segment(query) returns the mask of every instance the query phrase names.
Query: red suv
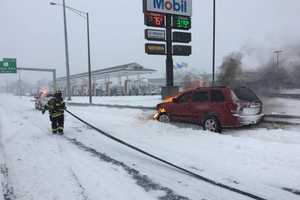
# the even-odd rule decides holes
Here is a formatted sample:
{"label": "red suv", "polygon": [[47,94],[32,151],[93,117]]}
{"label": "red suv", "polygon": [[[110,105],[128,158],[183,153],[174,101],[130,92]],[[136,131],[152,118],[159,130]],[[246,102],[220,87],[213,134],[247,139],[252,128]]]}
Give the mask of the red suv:
{"label": "red suv", "polygon": [[201,125],[203,129],[215,132],[221,132],[222,128],[231,127],[240,127],[246,125],[256,124],[260,122],[263,117],[262,110],[262,102],[253,91],[245,87],[234,88],[224,87],[206,87],[204,88],[199,88],[184,92],[171,99],[170,100],[157,105],[157,114],[153,117],[161,122],[180,121],[191,123],[196,123]]}

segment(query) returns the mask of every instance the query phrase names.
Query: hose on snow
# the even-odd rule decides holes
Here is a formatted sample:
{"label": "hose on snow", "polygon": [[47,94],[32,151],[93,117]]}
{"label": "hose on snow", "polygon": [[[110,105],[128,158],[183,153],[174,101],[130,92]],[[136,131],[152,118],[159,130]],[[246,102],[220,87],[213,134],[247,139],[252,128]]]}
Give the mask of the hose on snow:
{"label": "hose on snow", "polygon": [[149,157],[165,164],[175,168],[193,177],[205,182],[219,187],[239,194],[245,196],[249,197],[256,200],[267,200],[254,194],[232,187],[205,177],[183,168],[179,166],[152,154],[145,151],[118,138],[109,134],[93,125],[82,119],[78,116],[67,110],[64,110],[68,113],[75,118],[88,126],[103,135],[117,142]]}

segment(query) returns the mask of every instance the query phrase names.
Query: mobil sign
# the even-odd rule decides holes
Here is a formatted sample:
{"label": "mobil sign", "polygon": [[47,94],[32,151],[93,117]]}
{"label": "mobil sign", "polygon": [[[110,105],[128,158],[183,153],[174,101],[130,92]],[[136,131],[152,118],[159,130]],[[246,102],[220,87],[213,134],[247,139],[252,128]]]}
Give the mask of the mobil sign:
{"label": "mobil sign", "polygon": [[144,11],[149,12],[155,12],[160,13],[171,14],[187,16],[192,16],[192,0],[144,0]]}

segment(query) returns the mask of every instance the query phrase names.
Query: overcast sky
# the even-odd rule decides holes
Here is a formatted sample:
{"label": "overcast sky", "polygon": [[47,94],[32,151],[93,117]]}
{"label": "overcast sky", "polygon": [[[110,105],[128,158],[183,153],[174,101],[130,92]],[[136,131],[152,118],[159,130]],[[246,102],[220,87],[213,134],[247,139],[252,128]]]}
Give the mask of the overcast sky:
{"label": "overcast sky", "polygon": [[[242,50],[246,55],[244,59],[247,68],[251,69],[264,62],[271,56],[274,49],[280,49],[289,44],[298,42],[300,34],[299,18],[300,0],[217,0],[217,65],[221,64],[223,57],[232,52]],[[0,22],[1,26],[0,33],[0,58],[7,57],[18,58],[18,67],[29,67],[56,68],[59,76],[65,76],[65,65],[64,42],[62,7],[50,6],[48,0],[0,0]],[[92,64],[93,69],[99,69],[132,62],[137,62],[148,68],[152,68],[160,71],[157,75],[162,77],[165,70],[165,56],[149,56],[144,53],[144,25],[142,7],[142,0],[116,0],[112,1],[96,0],[66,0],[66,4],[73,7],[90,13]],[[191,68],[195,68],[202,72],[211,73],[212,33],[212,0],[193,0],[192,35],[193,54],[189,57],[175,57],[173,62],[187,62]],[[87,71],[86,21],[68,10],[67,15],[71,74]],[[22,72],[22,76],[33,81],[49,76],[37,73]],[[6,75],[0,74],[0,83],[8,79],[15,79],[17,75]],[[56,2],[63,3],[59,0]]]}

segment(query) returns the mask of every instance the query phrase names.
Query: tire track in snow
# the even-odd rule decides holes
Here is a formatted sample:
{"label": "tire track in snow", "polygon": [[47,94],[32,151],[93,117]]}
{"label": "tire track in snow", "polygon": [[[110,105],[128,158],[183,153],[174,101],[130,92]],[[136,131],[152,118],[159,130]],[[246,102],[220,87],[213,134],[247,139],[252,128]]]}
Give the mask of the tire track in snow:
{"label": "tire track in snow", "polygon": [[[3,191],[2,190],[4,200],[15,200],[16,198],[14,194],[14,190],[12,186],[9,183],[9,177],[8,168],[6,164],[6,157],[3,144],[2,141],[2,123],[1,119],[2,117],[1,115],[0,122],[0,177],[2,189]],[[2,107],[2,103],[0,106]]]}
{"label": "tire track in snow", "polygon": [[13,187],[9,185],[8,173],[8,169],[5,163],[2,163],[0,166],[1,182],[2,187],[3,191],[1,192],[3,192],[3,196],[4,200],[14,200],[16,199],[14,193]]}
{"label": "tire track in snow", "polygon": [[[66,166],[68,169],[70,173],[71,178],[74,180],[74,184],[79,188],[79,191],[78,192],[81,198],[79,199],[84,200],[89,200],[89,198],[86,194],[86,190],[82,184],[80,183],[79,179],[75,173],[70,166],[71,165],[66,164]],[[25,121],[29,122],[35,127],[39,129],[44,133],[50,137],[53,138],[50,136],[56,136],[51,133],[50,134],[50,130],[44,127],[42,127],[40,126],[42,125],[37,123],[38,120],[30,120],[30,118],[26,115],[24,115],[24,112],[19,111],[17,112],[21,115],[21,119]],[[63,150],[59,142],[59,141],[56,140],[57,146],[62,158],[64,161],[63,157],[65,157],[64,154]],[[30,110],[26,110],[26,112],[31,112],[36,110],[33,109],[28,109]],[[4,199],[7,200],[15,200],[13,199]]]}
{"label": "tire track in snow", "polygon": [[[78,177],[74,171],[72,169],[69,163],[69,160],[67,159],[68,160],[68,164],[67,168],[69,168],[69,170],[73,179],[80,190],[79,192],[81,197],[81,200],[89,200],[87,193],[86,195],[86,190],[84,186],[81,183]],[[57,144],[62,157],[66,157],[63,150],[62,146],[58,140],[57,139]],[[64,158],[61,159],[65,160]]]}
{"label": "tire track in snow", "polygon": [[[187,197],[186,197],[176,194],[174,191],[167,187],[162,186],[159,184],[154,182],[147,176],[140,173],[139,171],[128,166],[124,163],[116,160],[110,157],[103,153],[98,152],[94,149],[83,144],[75,139],[72,139],[65,136],[58,136],[65,139],[69,142],[73,144],[81,150],[82,150],[89,153],[103,161],[122,167],[136,182],[138,186],[142,187],[146,192],[155,191],[161,191],[166,192],[164,196],[159,197],[159,200],[191,200]],[[81,184],[76,174],[72,171],[71,171],[73,178],[76,182],[78,186],[81,190],[81,192],[83,200],[88,200],[89,198],[84,194],[86,194],[84,186]],[[37,127],[44,132],[45,132],[46,129],[44,127],[40,127],[40,124],[35,123],[34,121],[30,120],[33,125]],[[208,200],[206,199],[198,199],[201,200]]]}
{"label": "tire track in snow", "polygon": [[[89,197],[87,196],[85,187],[81,184],[79,179],[76,174],[72,169],[70,166],[65,166],[69,168],[70,174],[75,183],[79,189],[79,193],[81,197],[81,200],[89,200]],[[51,131],[43,127],[40,127],[40,124],[36,124],[34,121],[30,120],[31,124],[38,128],[43,132],[45,132],[45,130],[47,130],[46,134],[49,136],[48,132],[49,133],[53,136],[56,136],[49,132]],[[62,157],[64,157],[64,153],[62,148],[59,142],[59,141],[56,140],[57,145]],[[24,117],[22,118],[28,120],[28,118],[24,118]],[[59,137],[61,137],[60,135]],[[8,200],[10,200],[9,198]]]}
{"label": "tire track in snow", "polygon": [[72,169],[72,173],[71,171],[73,179],[75,180],[77,185],[80,189],[80,195],[82,198],[82,200],[89,200],[88,196],[86,194],[86,190],[84,186],[80,183],[79,179],[73,170]]}
{"label": "tire track in snow", "polygon": [[[66,139],[66,140],[75,145],[80,149],[85,151],[98,158],[102,161],[110,163],[117,166],[121,167],[135,180],[137,185],[143,188],[146,192],[155,191],[161,191],[165,192],[165,195],[159,197],[159,200],[191,200],[187,197],[186,197],[176,194],[174,191],[167,187],[161,186],[160,184],[156,183],[152,180],[146,175],[141,174],[138,170],[135,169],[130,167],[124,163],[116,160],[103,153],[101,153],[92,148],[87,146],[80,142],[75,139],[70,138],[65,136],[62,137]],[[201,199],[204,200],[206,199]]]}
{"label": "tire track in snow", "polygon": [[289,192],[296,195],[300,196],[300,190],[293,189],[285,187],[281,188],[285,191]]}

